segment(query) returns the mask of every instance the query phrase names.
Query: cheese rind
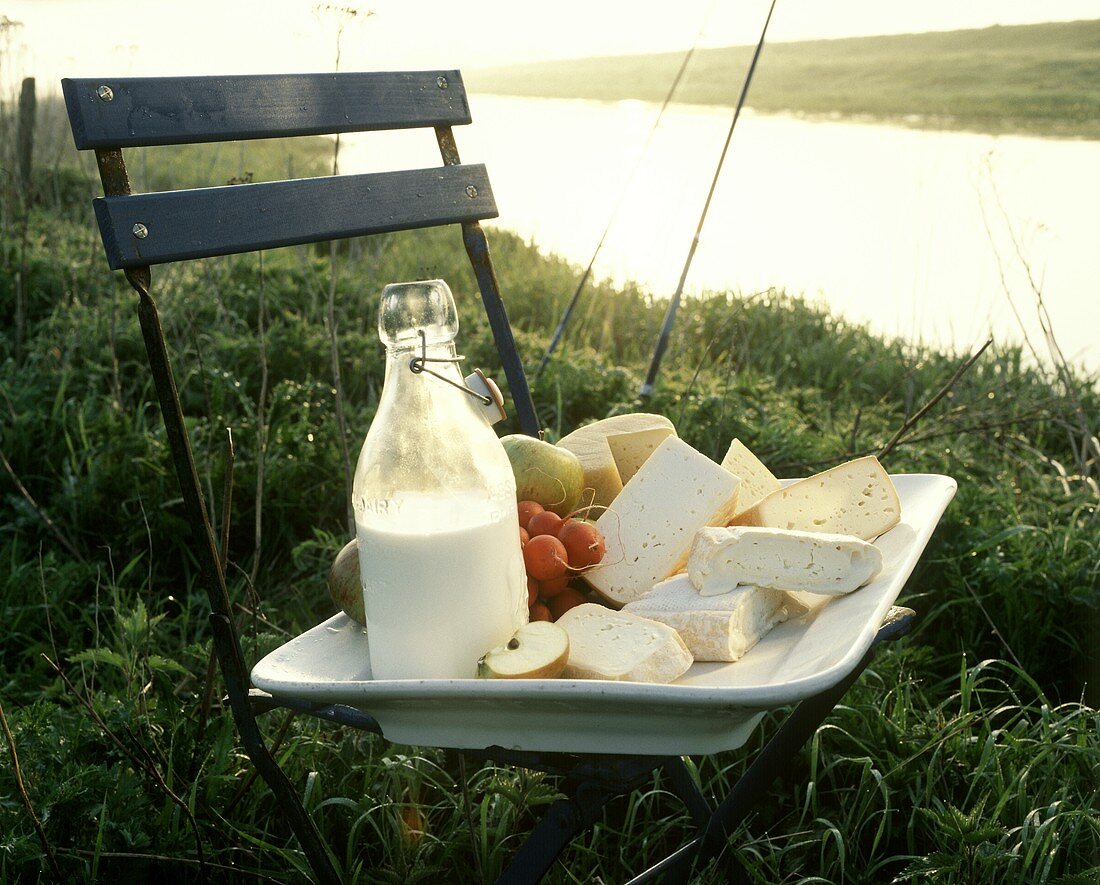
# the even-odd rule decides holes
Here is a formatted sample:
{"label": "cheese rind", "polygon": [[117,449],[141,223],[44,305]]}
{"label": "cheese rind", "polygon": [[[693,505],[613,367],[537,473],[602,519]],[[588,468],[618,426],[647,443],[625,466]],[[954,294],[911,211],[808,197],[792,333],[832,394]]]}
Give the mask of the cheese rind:
{"label": "cheese rind", "polygon": [[740,585],[750,585],[788,590],[802,590],[827,595],[842,595],[863,586],[882,570],[882,552],[874,545],[850,535],[807,532],[755,527],[707,528],[697,531],[689,556],[688,574],[694,588],[704,596],[722,594]]}
{"label": "cheese rind", "polygon": [[731,522],[738,525],[758,526],[815,532],[826,532],[852,535],[864,540],[871,540],[900,522],[900,501],[892,482],[875,456],[866,456],[846,463],[793,483],[769,495],[750,509],[736,516]]}
{"label": "cheese rind", "polygon": [[671,428],[663,427],[647,430],[609,434],[606,439],[623,485],[629,482],[657,447],[668,437],[675,434]]}
{"label": "cheese rind", "polygon": [[780,482],[771,472],[740,440],[735,438],[731,443],[720,465],[742,479],[739,492],[738,513],[747,510],[769,495],[781,488]]}
{"label": "cheese rind", "polygon": [[669,436],[654,452],[620,494],[613,507],[598,518],[597,527],[606,539],[606,551],[601,564],[585,573],[585,580],[612,604],[620,606],[643,596],[657,583],[685,566],[692,540],[697,530],[708,525],[724,525],[736,504],[737,478],[678,438]]}
{"label": "cheese rind", "polygon": [[569,634],[569,658],[561,677],[576,679],[597,679],[667,684],[678,678],[692,665],[693,658],[677,631],[665,624],[632,614],[613,611],[597,604],[585,603],[568,610],[555,622]]}
{"label": "cheese rind", "polygon": [[777,623],[787,619],[786,596],[782,591],[770,588],[746,587],[715,596],[704,597],[697,593],[686,575],[679,575],[657,585],[650,594],[625,606],[624,611],[666,624],[678,632],[696,661],[737,661]]}
{"label": "cheese rind", "polygon": [[607,441],[609,435],[615,433],[627,433],[658,429],[669,429],[675,434],[672,422],[663,416],[647,413],[634,413],[606,418],[581,427],[559,440],[557,444],[577,455],[584,471],[584,485],[595,493],[582,493],[581,505],[593,504],[603,507],[609,506],[622,490],[624,483],[620,476]]}

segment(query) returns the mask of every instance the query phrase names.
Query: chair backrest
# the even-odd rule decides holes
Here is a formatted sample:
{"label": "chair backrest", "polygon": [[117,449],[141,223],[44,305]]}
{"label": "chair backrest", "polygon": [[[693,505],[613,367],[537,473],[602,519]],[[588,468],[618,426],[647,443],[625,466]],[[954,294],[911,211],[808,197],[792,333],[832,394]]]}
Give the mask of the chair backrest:
{"label": "chair backrest", "polygon": [[[151,296],[151,265],[203,256],[214,256],[372,233],[459,223],[523,432],[538,435],[538,422],[479,220],[498,214],[484,166],[461,164],[450,126],[471,122],[461,75],[456,71],[418,72],[162,78],[64,79],[62,86],[77,149],[94,149],[106,196],[93,201],[109,263],[122,270],[139,296],[138,316],[197,557],[207,585],[215,643],[234,713],[243,736],[254,731],[248,701],[248,671],[233,620],[230,602],[155,301]],[[434,168],[132,195],[123,155],[123,148],[432,126],[445,165]]]}
{"label": "chair backrest", "polygon": [[[472,122],[460,72],[442,71],[62,80],[62,86],[77,149],[95,149],[106,194],[93,202],[109,264],[114,269],[147,269],[149,265],[385,232],[459,223],[475,272],[523,431],[537,435],[538,423],[479,220],[498,216],[485,166],[461,163],[450,127]],[[139,194],[131,194],[121,150],[132,147],[433,127],[444,163],[442,167]]]}

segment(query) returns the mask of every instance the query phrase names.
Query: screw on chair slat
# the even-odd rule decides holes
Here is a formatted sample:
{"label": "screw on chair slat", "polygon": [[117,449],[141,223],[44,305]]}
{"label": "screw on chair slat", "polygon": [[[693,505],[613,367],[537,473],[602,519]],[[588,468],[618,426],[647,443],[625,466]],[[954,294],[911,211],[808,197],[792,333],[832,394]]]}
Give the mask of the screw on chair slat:
{"label": "screw on chair slat", "polygon": [[485,166],[474,164],[392,172],[293,180],[99,198],[93,203],[111,269],[129,268],[355,236],[481,220],[498,215]]}
{"label": "screw on chair slat", "polygon": [[472,122],[460,72],[444,69],[439,71],[144,78],[70,78],[61,82],[77,149],[132,147],[425,127],[463,125]]}

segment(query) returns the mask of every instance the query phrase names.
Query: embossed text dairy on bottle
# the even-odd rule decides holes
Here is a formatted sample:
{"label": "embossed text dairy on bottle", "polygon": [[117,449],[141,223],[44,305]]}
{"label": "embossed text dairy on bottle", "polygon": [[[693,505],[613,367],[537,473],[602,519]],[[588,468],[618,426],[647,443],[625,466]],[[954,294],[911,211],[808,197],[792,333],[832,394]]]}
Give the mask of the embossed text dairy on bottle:
{"label": "embossed text dairy on bottle", "polygon": [[478,658],[507,639],[528,619],[526,581],[520,546],[514,477],[506,453],[474,397],[465,390],[454,343],[459,324],[453,297],[445,281],[436,280],[388,285],[383,291],[378,326],[387,354],[385,382],[378,408],[361,451],[354,479],[353,496],[372,674],[375,679],[475,677]]}

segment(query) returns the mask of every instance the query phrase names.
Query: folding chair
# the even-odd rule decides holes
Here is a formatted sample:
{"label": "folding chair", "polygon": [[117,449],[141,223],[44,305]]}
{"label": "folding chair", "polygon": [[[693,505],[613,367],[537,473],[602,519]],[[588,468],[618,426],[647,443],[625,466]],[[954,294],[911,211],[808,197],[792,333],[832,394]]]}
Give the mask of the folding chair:
{"label": "folding chair", "polygon": [[[270,754],[256,716],[282,706],[342,725],[384,735],[388,728],[361,707],[254,689],[236,628],[155,303],[150,293],[150,265],[362,235],[459,223],[523,432],[537,435],[538,422],[479,220],[498,215],[485,167],[460,163],[451,127],[471,122],[460,72],[427,72],[63,80],[63,91],[77,148],[95,150],[105,196],[93,202],[110,268],[122,270],[137,295],[140,324],[191,531],[191,539],[209,598],[212,635],[231,710],[245,750],[286,816],[319,882],[339,882],[333,859],[293,787]],[[870,661],[878,644],[908,632],[914,612],[890,606],[891,598],[880,610],[861,647],[833,673],[827,684],[801,701],[733,789],[716,807],[704,796],[681,755],[539,751],[441,743],[469,756],[563,775],[563,798],[551,806],[498,881],[538,881],[573,837],[593,824],[610,798],[637,788],[659,768],[689,811],[700,835],[632,880],[683,879],[693,867],[725,850],[730,835]],[[444,165],[436,168],[132,195],[122,151],[129,147],[338,133],[433,126]],[[940,487],[918,545],[922,547],[953,490]],[[763,713],[752,710],[741,731],[745,737]],[[909,573],[920,549],[905,559]]]}

